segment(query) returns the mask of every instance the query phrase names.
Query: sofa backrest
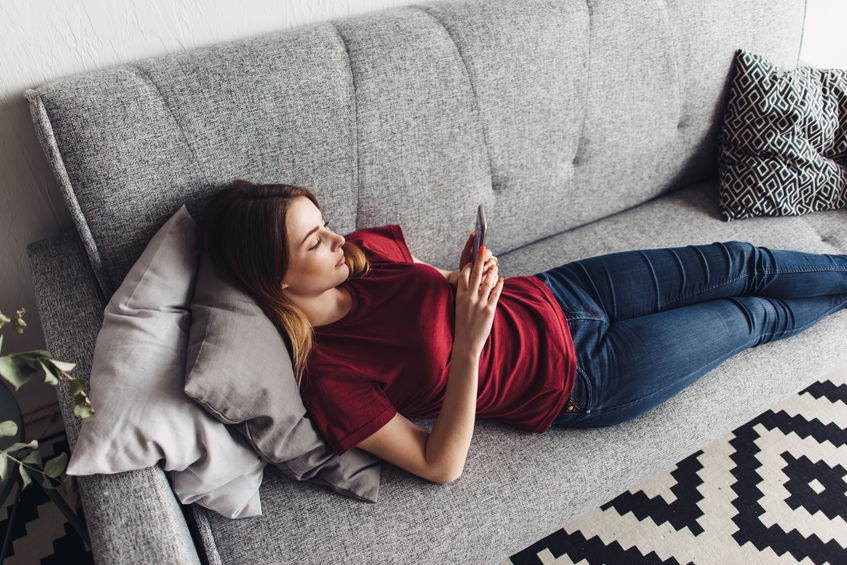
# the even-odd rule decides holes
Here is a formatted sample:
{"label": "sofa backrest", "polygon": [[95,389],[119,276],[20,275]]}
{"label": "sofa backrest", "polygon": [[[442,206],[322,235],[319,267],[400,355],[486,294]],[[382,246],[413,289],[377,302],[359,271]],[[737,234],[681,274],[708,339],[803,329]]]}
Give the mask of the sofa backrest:
{"label": "sofa backrest", "polygon": [[106,297],[110,297],[156,230],[183,202],[202,216],[202,202],[215,188],[234,179],[298,184],[314,188],[335,231],[346,233],[362,227],[400,222],[415,255],[430,263],[451,268],[472,225],[477,203],[486,204],[490,246],[499,254],[633,206],[680,186],[716,175],[717,135],[734,51],[741,47],[788,68],[796,65],[803,27],[803,4],[794,0],[750,0],[741,7],[734,0],[620,1],[461,0],[399,8],[163,56],[59,80],[27,92],[36,129]]}

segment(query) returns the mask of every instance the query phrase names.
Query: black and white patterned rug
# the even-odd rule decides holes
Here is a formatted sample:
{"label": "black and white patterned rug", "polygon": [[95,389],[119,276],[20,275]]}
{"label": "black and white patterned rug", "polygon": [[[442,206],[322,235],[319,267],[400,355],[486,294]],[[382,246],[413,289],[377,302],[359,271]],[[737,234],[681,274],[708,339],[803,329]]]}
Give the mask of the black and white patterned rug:
{"label": "black and white patterned rug", "polygon": [[666,470],[498,564],[502,565],[635,564],[761,564],[766,563],[847,564],[847,370],[842,370],[817,383]]}

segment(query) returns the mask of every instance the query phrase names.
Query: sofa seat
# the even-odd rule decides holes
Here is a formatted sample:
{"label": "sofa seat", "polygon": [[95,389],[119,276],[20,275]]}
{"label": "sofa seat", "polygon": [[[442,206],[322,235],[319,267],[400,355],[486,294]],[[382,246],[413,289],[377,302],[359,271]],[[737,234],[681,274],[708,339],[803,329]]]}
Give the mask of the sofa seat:
{"label": "sofa seat", "polygon": [[[821,375],[821,359],[829,360],[833,369],[847,361],[844,337],[847,333],[847,312],[829,317],[805,333],[777,344],[768,344],[739,354],[663,405],[634,420],[609,428],[586,430],[556,429],[538,435],[488,421],[478,422],[463,477],[452,485],[436,486],[385,463],[377,506],[346,499],[318,487],[290,482],[269,467],[261,490],[263,517],[231,521],[194,505],[191,509],[199,525],[198,534],[211,541],[218,554],[209,556],[212,563],[274,563],[279,555],[313,553],[315,562],[353,561],[355,555],[370,555],[373,563],[397,562],[396,548],[403,545],[403,560],[410,559],[410,546],[417,552],[409,562],[430,563],[433,555],[452,556],[461,563],[470,548],[479,563],[496,563],[617,495],[623,486],[637,484],[661,468],[666,468],[775,404],[774,399],[787,398]],[[505,276],[529,274],[583,257],[629,249],[743,240],[767,246],[828,253],[847,253],[843,238],[847,221],[847,210],[800,217],[764,218],[727,223],[719,219],[716,180],[696,184],[591,224],[534,243],[499,257]],[[473,524],[472,529],[453,522],[453,516],[461,516],[461,524]],[[747,378],[752,374],[768,374],[768,378]]]}

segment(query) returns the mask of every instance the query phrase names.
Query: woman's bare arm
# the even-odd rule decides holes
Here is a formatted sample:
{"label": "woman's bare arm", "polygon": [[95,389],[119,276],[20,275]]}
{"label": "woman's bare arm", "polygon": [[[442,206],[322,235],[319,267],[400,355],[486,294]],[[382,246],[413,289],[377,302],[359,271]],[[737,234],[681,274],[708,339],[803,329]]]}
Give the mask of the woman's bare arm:
{"label": "woman's bare arm", "polygon": [[410,421],[399,413],[383,427],[360,443],[359,447],[416,475],[439,484],[446,484],[459,478],[463,470],[474,428],[478,377],[478,356],[463,354],[457,355],[453,353],[445,397],[441,411],[431,432],[424,430]]}

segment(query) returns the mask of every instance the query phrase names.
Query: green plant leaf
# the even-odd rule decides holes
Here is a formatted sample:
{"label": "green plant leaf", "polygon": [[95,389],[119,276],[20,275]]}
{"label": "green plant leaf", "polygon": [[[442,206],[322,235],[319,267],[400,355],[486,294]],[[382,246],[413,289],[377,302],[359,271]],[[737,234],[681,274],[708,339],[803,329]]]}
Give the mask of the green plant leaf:
{"label": "green plant leaf", "polygon": [[[2,351],[3,336],[4,335],[0,334],[0,351]],[[0,316],[2,316],[2,313],[0,313]],[[0,324],[0,327],[2,327],[2,324]]]}
{"label": "green plant leaf", "polygon": [[9,461],[7,455],[5,451],[0,450],[0,480],[5,481],[7,476],[8,470]]}
{"label": "green plant leaf", "polygon": [[67,362],[59,361],[51,358],[50,363],[61,371],[68,372],[72,371],[76,366],[76,364]]}
{"label": "green plant leaf", "polygon": [[87,396],[84,392],[81,392],[75,396],[75,401],[74,412],[75,416],[81,419],[85,419],[96,413],[90,402]]}
{"label": "green plant leaf", "polygon": [[18,427],[17,423],[11,420],[0,422],[0,437],[14,437],[18,431]]}
{"label": "green plant leaf", "polygon": [[38,449],[38,440],[33,440],[28,443],[15,443],[4,449],[6,452],[11,454],[26,448]]}
{"label": "green plant leaf", "polygon": [[67,465],[68,459],[67,453],[61,453],[61,454],[47,461],[44,467],[44,473],[48,476],[54,478],[58,478],[64,471]]}
{"label": "green plant leaf", "polygon": [[23,484],[21,490],[25,489],[29,484],[33,483],[29,473],[29,472],[23,465],[19,465],[18,467],[20,475],[23,480]]}
{"label": "green plant leaf", "polygon": [[73,476],[65,475],[63,482],[64,492],[69,498],[73,498],[76,494],[76,484]]}
{"label": "green plant leaf", "polygon": [[34,368],[25,360],[19,359],[17,354],[0,357],[0,375],[18,390],[34,376],[38,374],[39,370]]}
{"label": "green plant leaf", "polygon": [[62,487],[62,483],[57,479],[47,476],[43,476],[42,486],[46,489],[57,490]]}
{"label": "green plant leaf", "polygon": [[0,311],[0,328],[11,321],[12,320],[5,315],[4,315],[2,311]]}
{"label": "green plant leaf", "polygon": [[54,373],[54,368],[50,365],[46,365],[43,361],[39,360],[38,363],[42,370],[44,377],[44,382],[53,386],[58,385],[59,381],[57,377]]}
{"label": "green plant leaf", "polygon": [[81,419],[85,419],[93,415],[95,411],[92,407],[83,405],[76,405],[74,408],[74,414],[77,418]]}
{"label": "green plant leaf", "polygon": [[70,391],[71,395],[75,396],[85,391],[85,386],[86,382],[85,379],[80,379],[69,377],[68,379]]}
{"label": "green plant leaf", "polygon": [[42,458],[42,454],[37,450],[33,451],[22,460],[22,463],[26,464],[39,470],[43,470]]}

